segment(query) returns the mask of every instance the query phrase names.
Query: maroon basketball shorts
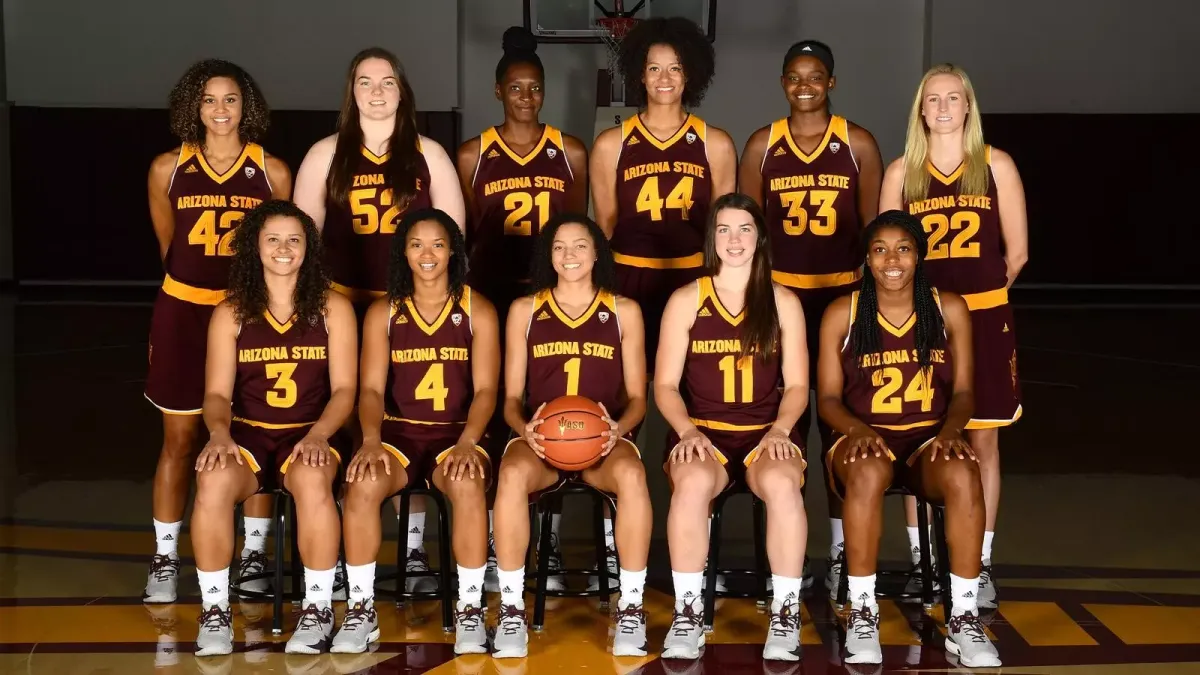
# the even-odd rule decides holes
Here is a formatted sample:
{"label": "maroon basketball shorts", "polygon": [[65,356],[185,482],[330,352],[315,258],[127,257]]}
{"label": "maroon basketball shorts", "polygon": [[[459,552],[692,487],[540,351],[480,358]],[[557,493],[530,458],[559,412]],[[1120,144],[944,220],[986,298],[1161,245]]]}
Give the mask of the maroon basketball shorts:
{"label": "maroon basketball shorts", "polygon": [[[419,480],[430,486],[434,470],[441,464],[458,442],[465,425],[461,423],[429,424],[407,421],[386,414],[381,429],[382,446],[397,459],[408,475],[410,485]],[[477,444],[475,448],[488,465],[486,480],[489,484],[492,480],[491,462],[485,449]]]}
{"label": "maroon basketball shorts", "polygon": [[[582,471],[571,471],[559,469],[547,463],[548,467],[558,472],[558,479],[547,488],[532,493],[529,498],[531,504],[537,502],[542,496],[560,489],[569,481],[580,481]],[[620,438],[614,447],[614,451],[626,443],[639,459],[643,456],[632,434],[626,434]],[[513,435],[505,445],[502,455],[518,441],[523,441],[522,437]],[[603,465],[607,456],[597,462],[589,468],[595,468]],[[615,496],[611,494],[602,492],[607,498],[615,504]]]}
{"label": "maroon basketball shorts", "polygon": [[[259,479],[260,491],[282,486],[284,477],[290,465],[290,458],[296,444],[306,436],[314,424],[304,424],[299,426],[284,428],[268,428],[259,424],[235,418],[230,425],[230,435],[239,448],[244,459]],[[340,465],[346,445],[339,435],[329,438],[330,452]]]}
{"label": "maroon basketball shorts", "polygon": [[[755,430],[741,431],[722,430],[700,427],[699,429],[709,440],[716,452],[717,459],[726,470],[729,480],[726,490],[738,483],[744,483],[747,470],[763,451],[759,446],[770,427]],[[672,430],[668,433],[664,454],[664,471],[669,471],[671,453],[680,440],[677,434]],[[805,432],[797,426],[789,437],[795,450],[805,459]]]}
{"label": "maroon basketball shorts", "polygon": [[1016,348],[1015,328],[1012,307],[1006,303],[999,306],[971,311],[974,364],[974,414],[967,426],[968,430],[1002,427],[1016,422],[1022,415]]}
{"label": "maroon basketball shorts", "polygon": [[201,413],[205,388],[205,363],[209,322],[216,305],[198,304],[179,299],[160,289],[153,310],[149,342],[149,368],[144,393],[147,399],[166,414],[196,415]]}
{"label": "maroon basketball shorts", "polygon": [[656,356],[662,315],[667,302],[674,291],[704,275],[703,268],[658,269],[617,264],[616,269],[618,293],[639,303],[644,323],[647,373],[653,372]]}
{"label": "maroon basketball shorts", "polygon": [[[921,459],[941,428],[941,424],[898,431],[875,427],[875,431],[881,436],[892,454],[893,474],[892,486],[902,486],[915,491],[917,487],[916,477],[917,473],[916,463]],[[825,455],[827,486],[842,500],[845,496],[845,487],[837,477],[834,468],[835,455],[840,447],[846,443],[846,437],[835,433],[833,445]]]}

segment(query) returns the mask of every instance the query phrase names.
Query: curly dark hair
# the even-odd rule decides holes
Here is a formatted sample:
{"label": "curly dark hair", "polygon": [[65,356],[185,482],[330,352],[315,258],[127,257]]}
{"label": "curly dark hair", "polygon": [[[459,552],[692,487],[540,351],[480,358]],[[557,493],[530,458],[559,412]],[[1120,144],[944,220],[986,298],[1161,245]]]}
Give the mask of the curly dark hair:
{"label": "curly dark hair", "polygon": [[457,303],[462,297],[468,268],[465,238],[457,223],[444,211],[434,208],[424,208],[407,213],[400,222],[391,243],[387,289],[389,299],[393,302],[398,302],[412,296],[415,287],[413,272],[406,257],[407,239],[410,232],[418,223],[429,221],[437,222],[445,230],[450,246],[450,258],[448,266],[449,280],[449,296]]}
{"label": "curly dark hair", "polygon": [[556,287],[558,283],[558,274],[553,267],[552,256],[554,239],[559,228],[567,224],[582,224],[588,231],[593,243],[597,257],[591,273],[593,286],[598,290],[615,292],[617,285],[614,259],[608,240],[598,225],[585,214],[561,213],[552,217],[543,227],[539,234],[531,267],[531,292],[535,293]]}
{"label": "curly dark hair", "polygon": [[322,265],[323,255],[320,234],[312,218],[293,203],[285,200],[269,200],[248,212],[235,230],[229,284],[226,299],[233,308],[239,323],[252,323],[261,320],[270,305],[258,245],[259,234],[269,219],[277,217],[294,218],[301,223],[305,238],[305,252],[293,298],[298,324],[306,326],[316,326],[324,315],[326,295],[331,286]]}
{"label": "curly dark hair", "polygon": [[715,52],[712,44],[699,26],[692,21],[681,17],[655,17],[641,22],[633,28],[622,42],[619,58],[619,69],[625,82],[630,86],[637,106],[646,105],[647,93],[642,79],[648,53],[652,46],[662,44],[674,49],[682,64],[685,80],[682,102],[685,108],[695,108],[700,104],[715,75]]}
{"label": "curly dark hair", "polygon": [[234,80],[240,89],[242,97],[242,112],[238,132],[241,142],[256,142],[265,136],[270,122],[270,110],[260,88],[252,77],[238,65],[219,59],[207,59],[196,63],[189,68],[169,93],[169,112],[171,131],[184,143],[202,146],[206,138],[206,130],[200,118],[199,111],[206,84],[213,78],[224,77]]}

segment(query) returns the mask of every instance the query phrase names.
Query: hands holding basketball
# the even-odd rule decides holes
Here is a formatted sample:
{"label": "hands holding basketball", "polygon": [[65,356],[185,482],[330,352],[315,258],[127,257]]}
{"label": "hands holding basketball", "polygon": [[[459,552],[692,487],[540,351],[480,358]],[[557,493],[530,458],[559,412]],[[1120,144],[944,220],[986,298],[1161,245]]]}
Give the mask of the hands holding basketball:
{"label": "hands holding basketball", "polygon": [[525,426],[523,438],[533,452],[541,459],[545,460],[545,450],[538,441],[544,440],[545,436],[537,431],[538,427],[546,421],[540,416],[547,403],[542,403],[533,414],[533,418]]}
{"label": "hands holding basketball", "polygon": [[706,456],[718,461],[716,451],[711,442],[698,428],[694,426],[682,434],[679,441],[672,450],[669,457],[670,463],[690,463],[694,458],[700,461],[706,461]]}
{"label": "hands holding basketball", "polygon": [[604,447],[600,457],[607,456],[613,449],[620,438],[618,423],[611,418],[605,406],[599,402],[599,406],[603,413],[602,421],[609,425],[609,430],[604,431],[600,434],[605,438]]}

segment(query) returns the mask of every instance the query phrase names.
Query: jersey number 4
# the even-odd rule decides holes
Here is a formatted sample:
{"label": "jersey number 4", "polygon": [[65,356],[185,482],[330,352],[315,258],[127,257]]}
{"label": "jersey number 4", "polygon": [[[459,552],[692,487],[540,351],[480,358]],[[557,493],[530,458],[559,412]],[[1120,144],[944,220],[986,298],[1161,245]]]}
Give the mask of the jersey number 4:
{"label": "jersey number 4", "polygon": [[417,386],[415,392],[415,400],[427,400],[432,401],[434,411],[441,412],[446,410],[446,402],[449,392],[444,380],[444,363],[433,363]]}
{"label": "jersey number 4", "polygon": [[872,374],[872,384],[878,388],[872,398],[871,412],[877,414],[899,414],[903,412],[903,402],[919,402],[921,412],[930,412],[932,405],[933,389],[928,386],[925,374],[921,371],[909,381],[902,398],[895,395],[904,383],[902,370],[894,367],[886,367],[875,370]]}
{"label": "jersey number 4", "polygon": [[661,198],[660,194],[658,176],[651,176],[645,180],[637,197],[636,208],[639,213],[649,213],[652,221],[660,221],[664,219],[663,209],[680,209],[682,220],[687,220],[693,203],[694,180],[692,176],[684,176],[667,196],[665,200]]}
{"label": "jersey number 4", "polygon": [[530,236],[533,232],[533,221],[526,218],[536,205],[538,212],[538,232],[543,227],[550,217],[550,192],[543,191],[534,196],[527,192],[512,192],[506,195],[504,201],[504,209],[508,212],[503,227],[505,235]]}
{"label": "jersey number 4", "polygon": [[[787,218],[783,219],[783,228],[786,234],[796,236],[801,235],[808,231],[817,236],[830,236],[836,231],[837,213],[833,206],[838,194],[835,190],[802,190],[780,193],[781,206],[788,208]],[[805,206],[806,201],[817,208],[816,215],[811,219]]]}
{"label": "jersey number 4", "polygon": [[205,256],[231,256],[233,252],[232,247],[232,241],[236,225],[243,219],[244,213],[240,211],[224,211],[218,221],[215,210],[205,210],[199,217],[188,235],[188,245],[203,245]]}

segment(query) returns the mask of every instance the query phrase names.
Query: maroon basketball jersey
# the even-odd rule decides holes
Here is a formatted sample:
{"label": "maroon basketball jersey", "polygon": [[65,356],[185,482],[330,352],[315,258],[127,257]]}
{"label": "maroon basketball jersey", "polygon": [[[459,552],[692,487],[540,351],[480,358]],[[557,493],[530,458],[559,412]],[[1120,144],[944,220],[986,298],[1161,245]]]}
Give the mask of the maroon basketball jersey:
{"label": "maroon basketball jersey", "polygon": [[617,219],[611,243],[616,261],[621,264],[651,269],[702,267],[704,234],[712,196],[712,177],[706,149],[706,123],[691,114],[671,138],[661,142],[644,127],[638,115],[632,115],[622,125],[622,145],[617,166]]}
{"label": "maroon basketball jersey", "polygon": [[544,290],[534,295],[534,304],[527,330],[527,402],[531,414],[542,404],[565,395],[580,395],[604,405],[613,419],[618,419],[623,408],[625,395],[620,326],[616,311],[616,295],[600,290],[588,309],[575,319],[570,318],[556,303],[552,290]]}
{"label": "maroon basketball jersey", "polygon": [[823,139],[811,153],[802,152],[794,141],[786,118],[772,123],[768,144],[761,165],[764,193],[764,211],[771,238],[775,281],[794,288],[823,288],[851,283],[859,278],[863,257],[860,241],[862,224],[858,210],[858,166],[851,147],[847,120],[839,116],[832,116]]}
{"label": "maroon basketball jersey", "polygon": [[690,331],[683,377],[683,394],[689,415],[697,426],[728,431],[746,431],[766,428],[776,419],[781,398],[779,387],[782,381],[781,362],[777,351],[765,358],[741,357],[740,325],[744,318],[744,311],[734,316],[721,303],[713,286],[712,277],[698,279],[697,314]]}
{"label": "maroon basketball jersey", "polygon": [[392,190],[387,187],[386,168],[390,153],[380,157],[363,147],[360,154],[346,205],[329,200],[322,234],[328,273],[336,289],[356,300],[368,295],[379,296],[386,290],[391,244],[399,222],[408,211],[431,207],[432,203],[429,193],[430,176],[427,164],[422,157],[419,163],[417,192],[407,205],[394,203]]}
{"label": "maroon basketball jersey", "polygon": [[[860,360],[855,357],[848,333],[842,347],[842,365],[844,381],[844,404],[856,418],[874,427],[899,431],[936,425],[945,418],[953,389],[953,365],[949,348],[945,343],[931,351],[931,377],[926,377],[919,366],[915,337],[915,311],[902,326],[896,327],[877,312],[881,338],[879,352],[865,355]],[[858,307],[859,291],[854,291],[851,297],[850,326],[853,326]],[[942,307],[935,289],[934,296],[939,312]]]}
{"label": "maroon basketball jersey", "polygon": [[182,145],[168,191],[174,215],[174,231],[165,262],[167,278],[163,286],[167,293],[185,301],[216,305],[222,295],[204,292],[227,289],[234,231],[247,211],[271,198],[272,189],[267,176],[265,151],[259,144],[247,143],[239,157],[225,173],[219,174],[211,168],[199,147],[187,144]]}
{"label": "maroon basketball jersey", "polygon": [[389,332],[390,358],[386,406],[387,415],[404,421],[422,424],[440,424],[465,423],[474,393],[472,371],[470,362],[472,341],[471,302],[472,289],[464,286],[462,298],[457,302],[449,298],[439,314],[427,323],[409,298],[390,307]]}
{"label": "maroon basketball jersey", "polygon": [[480,135],[480,149],[473,181],[474,203],[470,233],[471,244],[470,269],[477,284],[499,282],[508,284],[527,281],[537,233],[552,216],[566,210],[566,193],[575,179],[568,163],[561,131],[546,124],[539,143],[527,155],[521,156],[510,149],[493,126]]}
{"label": "maroon basketball jersey", "polygon": [[313,423],[319,419],[331,396],[328,368],[328,333],[323,319],[316,325],[303,325],[294,317],[282,325],[266,310],[262,319],[241,325],[237,340],[237,371],[231,410],[235,418],[253,424],[270,428],[285,428]]}
{"label": "maroon basketball jersey", "polygon": [[969,307],[976,309],[970,295],[1003,289],[1007,286],[1007,269],[1003,254],[999,209],[996,185],[990,169],[990,146],[986,152],[989,169],[988,189],[985,195],[960,195],[960,180],[966,164],[961,165],[950,175],[944,175],[929,163],[930,180],[927,199],[905,204],[905,208],[920,219],[928,236],[928,251],[925,268],[931,284],[964,295]]}

